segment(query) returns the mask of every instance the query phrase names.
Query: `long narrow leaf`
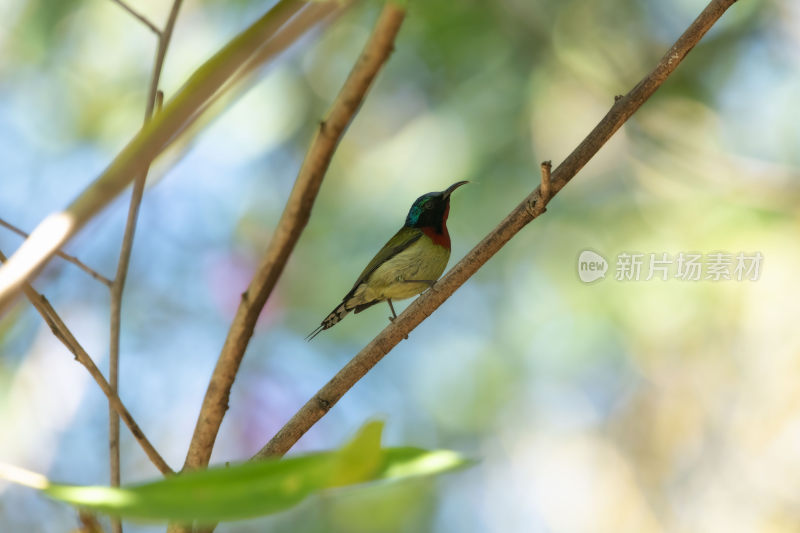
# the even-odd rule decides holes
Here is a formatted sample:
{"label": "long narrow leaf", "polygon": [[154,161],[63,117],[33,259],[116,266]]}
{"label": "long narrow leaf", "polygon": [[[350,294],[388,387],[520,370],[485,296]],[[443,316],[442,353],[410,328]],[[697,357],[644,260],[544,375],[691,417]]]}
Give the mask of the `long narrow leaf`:
{"label": "long narrow leaf", "polygon": [[181,474],[153,482],[117,488],[96,486],[74,486],[42,482],[34,486],[51,497],[74,506],[121,517],[145,520],[209,523],[248,518],[279,512],[295,505],[314,492],[371,481],[383,480],[392,481],[410,477],[437,474],[468,465],[469,461],[452,451],[430,451],[414,448],[380,448],[380,441],[383,423],[371,422],[365,425],[349,443],[339,450],[309,454],[290,458],[252,462]]}

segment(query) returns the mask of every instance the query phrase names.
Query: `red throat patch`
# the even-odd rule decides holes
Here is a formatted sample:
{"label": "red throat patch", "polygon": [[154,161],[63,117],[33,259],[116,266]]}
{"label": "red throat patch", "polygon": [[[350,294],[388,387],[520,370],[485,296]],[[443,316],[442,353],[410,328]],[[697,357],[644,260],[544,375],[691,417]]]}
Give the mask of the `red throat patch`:
{"label": "red throat patch", "polygon": [[429,227],[424,227],[420,230],[433,241],[433,243],[443,247],[450,251],[451,246],[451,242],[450,237],[448,231],[444,222],[443,221],[442,228],[442,233],[437,232],[435,228]]}

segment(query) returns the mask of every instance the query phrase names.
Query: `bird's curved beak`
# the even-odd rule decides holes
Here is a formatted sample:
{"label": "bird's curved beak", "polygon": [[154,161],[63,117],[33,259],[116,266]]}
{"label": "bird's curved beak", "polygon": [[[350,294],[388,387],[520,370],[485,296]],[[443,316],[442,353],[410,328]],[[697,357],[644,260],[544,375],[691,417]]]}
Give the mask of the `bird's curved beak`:
{"label": "bird's curved beak", "polygon": [[454,190],[463,185],[469,183],[468,181],[460,181],[455,183],[442,192],[444,198],[449,198],[449,197]]}

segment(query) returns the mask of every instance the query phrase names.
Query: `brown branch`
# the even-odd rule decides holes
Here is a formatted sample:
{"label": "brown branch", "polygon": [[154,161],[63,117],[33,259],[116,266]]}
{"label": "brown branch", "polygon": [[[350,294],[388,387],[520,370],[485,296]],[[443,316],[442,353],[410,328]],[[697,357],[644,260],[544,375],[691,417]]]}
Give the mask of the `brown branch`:
{"label": "brown branch", "polygon": [[103,533],[104,531],[99,521],[94,513],[84,510],[78,510],[78,516],[80,527],[75,533]]}
{"label": "brown branch", "polygon": [[303,163],[288,201],[271,241],[248,288],[244,293],[210,381],[203,403],[184,466],[185,469],[194,469],[207,465],[223,417],[227,409],[230,391],[259,314],[282,272],[290,254],[308,221],[313,204],[338,142],[357,111],[375,77],[392,52],[395,37],[405,16],[405,10],[387,2],[378,18],[374,30],[325,119],[321,124]]}
{"label": "brown branch", "polygon": [[105,171],[91,184],[64,210],[51,214],[42,221],[28,238],[0,269],[0,313],[20,289],[21,284],[35,275],[60,247],[75,235],[80,229],[115,197],[183,132],[197,119],[197,113],[225,84],[274,34],[277,30],[307,4],[301,0],[280,0],[268,12],[231,40],[218,52],[197,69],[157,115],[145,125],[116,157]]}
{"label": "brown branch", "polygon": [[163,93],[159,94],[160,92],[158,88],[165,58],[172,36],[179,11],[182,5],[183,0],[173,0],[172,6],[169,13],[167,22],[163,31],[159,37],[157,50],[152,72],[145,113],[145,123],[150,120],[156,106],[159,102],[163,103]]}
{"label": "brown branch", "polygon": [[553,163],[549,160],[544,161],[540,164],[541,174],[540,195],[544,203],[549,201],[551,197],[550,185],[552,164]]}
{"label": "brown branch", "polygon": [[[106,277],[91,268],[76,257],[65,253],[58,249],[54,254],[72,263],[81,269],[93,278],[109,287],[112,285],[112,281]],[[20,236],[27,238],[28,234],[15,226],[0,218],[0,225],[6,228]]]}
{"label": "brown branch", "polygon": [[[256,455],[254,459],[283,455],[362,377],[411,331],[433,312],[520,230],[543,212],[547,202],[538,187],[438,282],[414,302],[350,361],[300,409]],[[551,196],[557,194],[598,151],[638,108],[650,97],[719,18],[737,0],[712,0],[661,60],[652,72],[643,79],[626,95],[615,102],[611,109],[592,131],[551,175]]]}
{"label": "brown branch", "polygon": [[[117,395],[119,380],[119,357],[122,299],[128,271],[139,210],[149,169],[149,164],[136,179],[133,188],[117,266],[117,270],[110,292],[110,323],[109,380],[112,391]],[[182,0],[174,0],[163,32],[158,32],[158,43],[145,110],[144,124],[151,120],[160,92],[158,88],[166,54],[173,32]],[[113,407],[109,404],[109,453],[111,486],[119,486],[121,478],[119,441],[120,437],[119,417]],[[121,519],[115,517],[112,521],[112,532],[122,533]]]}
{"label": "brown branch", "polygon": [[122,8],[139,21],[147,27],[160,38],[162,37],[162,32],[148,19],[139,13],[131,7],[126,3],[121,0],[110,0]]}
{"label": "brown branch", "polygon": [[[174,474],[173,470],[169,467],[144,434],[118,396],[112,389],[110,385],[92,359],[76,339],[47,299],[33,288],[28,282],[22,284],[22,290],[48,325],[53,333],[75,357],[78,362],[85,366],[131,432],[146,454],[157,468],[165,475]],[[0,251],[0,262],[5,262],[8,258]]]}

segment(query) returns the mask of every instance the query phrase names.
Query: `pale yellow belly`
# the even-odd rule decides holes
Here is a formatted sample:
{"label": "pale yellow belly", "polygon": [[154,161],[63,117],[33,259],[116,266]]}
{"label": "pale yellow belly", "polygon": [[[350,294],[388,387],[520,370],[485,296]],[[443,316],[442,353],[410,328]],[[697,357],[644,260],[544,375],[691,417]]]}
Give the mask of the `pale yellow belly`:
{"label": "pale yellow belly", "polygon": [[427,238],[423,237],[376,269],[356,290],[353,296],[347,303],[348,307],[364,304],[378,300],[410,298],[419,294],[428,288],[431,284],[423,282],[413,282],[413,280],[437,280],[445,270],[450,254],[449,250],[435,244]]}

